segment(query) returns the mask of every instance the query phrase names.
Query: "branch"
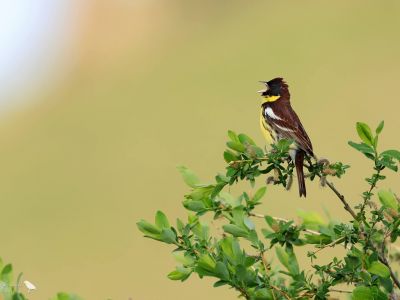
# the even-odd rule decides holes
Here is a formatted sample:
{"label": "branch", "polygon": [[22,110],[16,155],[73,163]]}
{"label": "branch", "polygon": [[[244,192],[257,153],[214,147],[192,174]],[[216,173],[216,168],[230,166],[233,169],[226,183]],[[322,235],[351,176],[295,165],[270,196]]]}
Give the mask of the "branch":
{"label": "branch", "polygon": [[[326,183],[329,187],[337,196],[344,205],[344,208],[351,214],[353,218],[357,221],[357,216],[353,210],[349,205],[344,196],[335,188],[333,184],[328,181]],[[398,278],[396,276],[385,256],[381,254],[378,254],[378,257],[381,262],[387,266],[390,272],[391,277],[396,286],[400,289],[400,282]],[[377,253],[379,253],[376,248],[372,245],[371,244],[371,248]],[[319,178],[320,177],[322,176],[318,174]]]}
{"label": "branch", "polygon": [[338,244],[342,243],[345,239],[346,238],[342,237],[338,239],[337,239],[330,243],[322,246],[317,249],[317,250],[311,253],[314,255],[320,251],[328,247],[333,247],[337,245]]}
{"label": "branch", "polygon": [[[326,180],[326,185],[333,191],[343,204],[346,211],[348,211],[355,220],[357,220],[357,216],[354,211],[350,206],[343,195],[339,192],[331,182],[327,181]],[[318,175],[321,179],[321,175],[318,174]]]}
{"label": "branch", "polygon": [[331,289],[328,291],[332,292],[341,293],[350,293],[351,295],[352,291],[339,290],[335,289]]}

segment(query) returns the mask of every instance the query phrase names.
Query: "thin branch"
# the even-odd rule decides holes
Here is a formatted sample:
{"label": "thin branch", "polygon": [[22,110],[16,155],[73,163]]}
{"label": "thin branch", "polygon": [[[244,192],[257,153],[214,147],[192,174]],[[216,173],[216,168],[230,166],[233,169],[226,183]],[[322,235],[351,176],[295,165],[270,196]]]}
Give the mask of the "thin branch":
{"label": "thin branch", "polygon": [[278,292],[284,297],[289,300],[293,299],[291,298],[290,297],[288,294],[277,287],[273,285],[270,285],[270,287]]}
{"label": "thin branch", "polygon": [[[326,185],[333,191],[343,204],[346,211],[348,211],[355,220],[357,220],[357,216],[354,211],[348,203],[345,198],[335,187],[332,182],[326,181]],[[317,175],[320,177],[321,177],[319,174]]]}
{"label": "thin branch", "polygon": [[[312,234],[316,235],[320,235],[322,234],[316,231],[304,228],[303,231]],[[260,214],[256,213],[250,213],[249,215],[254,217],[261,218],[265,218],[265,215]],[[277,217],[271,217],[275,220],[278,221],[286,222],[286,223],[290,221],[288,220],[283,218]]]}
{"label": "thin branch", "polygon": [[345,238],[344,237],[340,237],[342,238],[337,239],[330,243],[322,246],[315,251],[311,253],[314,255],[324,249],[328,247],[333,247],[337,245],[338,244],[339,244],[345,240]]}
{"label": "thin branch", "polygon": [[334,289],[329,289],[330,292],[343,293],[347,293],[351,294],[353,292],[351,291],[340,290]]}
{"label": "thin branch", "polygon": [[398,278],[396,276],[385,256],[379,255],[378,256],[379,260],[385,265],[387,266],[390,272],[391,277],[397,287],[400,288],[400,282]]}

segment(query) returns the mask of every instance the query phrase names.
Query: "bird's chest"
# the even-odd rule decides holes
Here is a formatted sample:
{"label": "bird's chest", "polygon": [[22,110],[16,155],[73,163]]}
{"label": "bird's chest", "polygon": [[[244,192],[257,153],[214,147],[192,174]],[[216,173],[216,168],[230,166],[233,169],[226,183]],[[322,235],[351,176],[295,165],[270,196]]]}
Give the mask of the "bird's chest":
{"label": "bird's chest", "polygon": [[260,123],[261,131],[263,132],[264,136],[268,142],[272,144],[273,143],[281,138],[278,133],[272,125],[271,118],[266,114],[266,110],[265,108],[261,108],[260,119]]}

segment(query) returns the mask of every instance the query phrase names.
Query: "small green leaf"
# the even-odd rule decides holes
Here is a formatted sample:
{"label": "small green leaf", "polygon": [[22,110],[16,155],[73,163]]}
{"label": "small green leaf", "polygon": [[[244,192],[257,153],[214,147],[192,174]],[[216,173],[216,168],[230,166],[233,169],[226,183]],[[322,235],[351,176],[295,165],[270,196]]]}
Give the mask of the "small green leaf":
{"label": "small green leaf", "polygon": [[224,160],[228,163],[230,163],[232,161],[238,160],[238,158],[233,152],[229,150],[225,150],[223,156],[224,154]]}
{"label": "small green leaf", "polygon": [[176,236],[175,232],[168,228],[163,228],[161,234],[161,240],[166,243],[171,244],[175,243],[176,241]]}
{"label": "small green leaf", "polygon": [[204,254],[202,255],[201,255],[197,262],[199,267],[208,272],[212,274],[215,274],[215,270],[216,264],[215,260],[208,254]]}
{"label": "small green leaf", "polygon": [[139,227],[139,231],[140,230],[144,233],[151,233],[156,234],[161,233],[161,229],[160,229],[144,220],[140,220],[142,221],[137,222],[137,226]]}
{"label": "small green leaf", "polygon": [[243,237],[247,238],[249,234],[250,233],[246,230],[234,224],[225,224],[227,225],[223,225],[223,227],[224,231],[231,234],[235,237]]}
{"label": "small green leaf", "polygon": [[244,145],[248,144],[251,145],[255,145],[255,142],[249,137],[245,134],[239,134],[238,136],[240,143],[244,144]]}
{"label": "small green leaf", "polygon": [[356,127],[358,134],[362,141],[368,145],[373,146],[373,138],[371,130],[367,124],[361,122],[357,122]]}
{"label": "small green leaf", "polygon": [[268,187],[264,186],[257,190],[257,191],[253,197],[252,200],[252,202],[256,203],[260,201],[263,196],[265,195],[267,188]]}
{"label": "small green leaf", "polygon": [[400,161],[400,151],[396,150],[387,150],[383,152],[379,155],[382,156],[388,156],[396,159]]}
{"label": "small green leaf", "polygon": [[390,275],[390,271],[387,266],[382,263],[378,261],[373,261],[368,269],[368,273],[369,272],[372,274],[374,274],[384,278],[388,278]]}
{"label": "small green leaf", "polygon": [[171,227],[165,214],[161,211],[157,211],[155,219],[155,222],[156,226],[162,229],[163,228],[169,228]]}
{"label": "small green leaf", "polygon": [[226,266],[226,265],[221,262],[218,262],[217,261],[215,270],[218,277],[223,280],[229,280],[229,272]]}
{"label": "small green leaf", "polygon": [[195,261],[193,257],[188,254],[187,254],[180,252],[173,252],[172,254],[177,262],[183,265],[184,266],[188,266],[192,265]]}
{"label": "small green leaf", "polygon": [[174,280],[179,280],[183,281],[187,279],[190,275],[192,271],[191,270],[190,268],[181,267],[177,267],[176,270],[175,270],[171,272],[167,275],[169,279]]}
{"label": "small green leaf", "polygon": [[365,154],[374,154],[374,151],[372,147],[364,143],[360,143],[360,144],[350,141],[347,143],[352,147],[361,152]]}
{"label": "small green leaf", "polygon": [[280,262],[282,263],[291,274],[291,275],[295,275],[299,274],[299,267],[296,256],[295,255],[292,248],[286,247],[285,250],[281,247],[280,246],[276,246],[276,253]]}
{"label": "small green leaf", "polygon": [[308,228],[318,229],[321,226],[326,225],[326,223],[322,217],[316,212],[312,211],[307,211],[299,210],[298,209],[297,214],[303,221],[303,224]]}
{"label": "small green leaf", "polygon": [[238,143],[240,142],[238,137],[236,133],[233,131],[229,130],[228,133],[228,135],[231,140],[232,141]]}
{"label": "small green leaf", "polygon": [[377,135],[380,134],[384,127],[384,121],[382,120],[379,124],[377,128],[376,129],[376,133]]}
{"label": "small green leaf", "polygon": [[195,201],[188,199],[183,201],[183,206],[187,209],[191,211],[198,212],[204,211],[205,207],[204,203],[201,201]]}
{"label": "small green leaf", "polygon": [[199,179],[198,178],[194,173],[193,171],[192,171],[188,168],[184,166],[178,166],[177,168],[183,178],[184,182],[189,186],[193,188],[197,186],[196,185],[200,183]]}
{"label": "small green leaf", "polygon": [[359,286],[355,288],[352,293],[352,300],[374,300],[373,294],[371,289],[369,287],[363,286]]}
{"label": "small green leaf", "polygon": [[232,149],[238,152],[245,152],[246,149],[245,146],[240,143],[231,141],[230,141],[226,143],[227,146]]}
{"label": "small green leaf", "polygon": [[392,192],[387,190],[381,189],[378,193],[379,199],[382,205],[387,208],[391,208],[397,211],[398,211],[399,205],[399,204],[395,196]]}
{"label": "small green leaf", "polygon": [[8,284],[11,284],[12,280],[12,271],[13,269],[11,264],[6,264],[8,265],[5,265],[1,272],[0,276],[0,280]]}

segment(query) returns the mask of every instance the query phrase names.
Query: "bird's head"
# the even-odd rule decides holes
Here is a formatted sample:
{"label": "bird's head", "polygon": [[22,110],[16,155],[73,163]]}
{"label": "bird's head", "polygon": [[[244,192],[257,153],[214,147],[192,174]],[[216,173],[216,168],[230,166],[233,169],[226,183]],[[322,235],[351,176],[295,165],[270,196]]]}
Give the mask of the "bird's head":
{"label": "bird's head", "polygon": [[289,99],[290,95],[289,96],[288,86],[284,80],[284,79],[279,77],[273,79],[269,81],[259,81],[264,84],[265,84],[266,88],[267,89],[261,90],[259,92],[263,98],[263,102],[272,102],[276,101],[281,98]]}

